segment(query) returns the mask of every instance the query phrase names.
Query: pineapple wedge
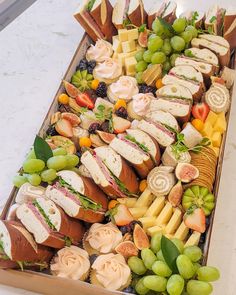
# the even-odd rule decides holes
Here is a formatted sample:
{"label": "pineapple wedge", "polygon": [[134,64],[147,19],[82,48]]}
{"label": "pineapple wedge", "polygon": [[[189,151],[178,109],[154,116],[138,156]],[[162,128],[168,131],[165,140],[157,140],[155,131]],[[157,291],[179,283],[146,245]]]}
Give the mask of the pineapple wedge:
{"label": "pineapple wedge", "polygon": [[147,188],[146,188],[141,195],[137,200],[135,206],[136,207],[149,207],[151,204],[154,198],[154,197],[151,193],[151,191]]}
{"label": "pineapple wedge", "polygon": [[146,213],[145,212],[145,216],[156,216],[160,213],[163,208],[165,204],[165,197],[156,197],[156,198],[148,209]]}

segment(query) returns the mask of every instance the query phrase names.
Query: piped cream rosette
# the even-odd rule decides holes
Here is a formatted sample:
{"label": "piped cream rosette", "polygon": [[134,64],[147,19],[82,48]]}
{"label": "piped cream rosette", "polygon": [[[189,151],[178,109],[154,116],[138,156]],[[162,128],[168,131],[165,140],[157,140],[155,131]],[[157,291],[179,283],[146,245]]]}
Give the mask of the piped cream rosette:
{"label": "piped cream rosette", "polygon": [[163,196],[168,195],[169,192],[176,182],[175,177],[173,172],[174,168],[169,166],[160,166],[153,169],[152,169],[147,178],[147,183],[148,187],[153,194],[157,196]]}
{"label": "piped cream rosette", "polygon": [[230,103],[230,95],[229,91],[225,86],[218,83],[213,83],[209,90],[206,92],[205,96],[205,100],[206,102],[209,106],[212,111],[217,113],[224,112],[226,113],[228,111]]}
{"label": "piped cream rosette", "polygon": [[86,58],[88,61],[93,60],[94,60],[97,62],[102,62],[108,58],[110,58],[111,57],[113,53],[112,44],[104,40],[100,39],[94,44],[96,45],[91,45],[86,54]]}
{"label": "piped cream rosette", "polygon": [[150,107],[151,100],[156,98],[154,96],[152,93],[138,93],[132,97],[132,101],[129,102],[127,108],[128,114],[131,119],[141,120],[148,112]]}
{"label": "piped cream rosette", "polygon": [[133,96],[139,93],[139,89],[137,84],[137,80],[135,78],[128,76],[121,76],[116,82],[111,84],[108,88],[107,93],[109,100],[113,103],[117,103],[115,102],[119,99],[122,99],[126,101],[127,102],[131,100]]}
{"label": "piped cream rosette", "polygon": [[93,73],[94,79],[96,79],[100,81],[101,82],[105,82],[106,84],[110,84],[118,80],[119,78],[122,74],[122,67],[119,62],[111,58],[107,58],[106,60],[100,63],[99,62],[95,68],[94,67]]}

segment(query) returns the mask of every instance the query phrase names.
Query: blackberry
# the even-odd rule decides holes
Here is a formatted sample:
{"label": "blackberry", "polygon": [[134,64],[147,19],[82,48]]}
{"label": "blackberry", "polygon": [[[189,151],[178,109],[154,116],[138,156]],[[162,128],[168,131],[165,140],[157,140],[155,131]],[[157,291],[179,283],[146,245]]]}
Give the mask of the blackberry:
{"label": "blackberry", "polygon": [[80,60],[79,64],[76,68],[76,71],[80,70],[81,71],[86,70],[88,67],[88,63],[86,59],[81,59],[83,60]]}
{"label": "blackberry", "polygon": [[141,84],[139,88],[139,92],[142,93],[151,93],[155,96],[156,91],[157,89],[155,87],[146,85],[147,84]]}
{"label": "blackberry", "polygon": [[93,254],[89,257],[90,263],[92,265],[94,263],[98,256],[99,255]]}
{"label": "blackberry", "polygon": [[89,65],[87,66],[91,68],[94,69],[96,65],[96,61],[94,60],[89,61],[87,64]]}
{"label": "blackberry", "polygon": [[79,149],[76,153],[76,155],[80,158],[82,155],[81,149],[80,151]]}
{"label": "blackberry", "polygon": [[92,69],[89,65],[89,67],[87,67],[88,74],[93,74],[93,67]]}
{"label": "blackberry", "polygon": [[139,224],[142,228],[142,223],[140,221],[134,220],[135,221],[131,221],[129,225],[131,229],[131,231],[133,231],[135,226],[135,224]]}
{"label": "blackberry", "polygon": [[98,123],[92,123],[89,127],[88,132],[91,134],[95,134],[96,132],[96,130],[100,130],[101,129],[101,125]]}
{"label": "blackberry", "polygon": [[53,125],[50,125],[46,132],[47,135],[52,136],[58,135],[58,133]]}
{"label": "blackberry", "polygon": [[130,286],[124,289],[123,290],[122,292],[132,294],[136,294],[135,290]]}
{"label": "blackberry", "polygon": [[121,107],[119,108],[115,111],[115,113],[116,115],[125,119],[127,119],[128,115],[126,108],[122,107]]}
{"label": "blackberry", "polygon": [[102,123],[101,126],[101,130],[105,132],[110,133],[109,125],[109,121],[106,121]]}
{"label": "blackberry", "polygon": [[126,226],[121,226],[119,229],[124,236],[126,233],[130,233],[132,231],[130,226],[128,225],[124,225]]}
{"label": "blackberry", "polygon": [[97,90],[96,88],[96,93],[98,97],[102,97],[103,98],[107,96],[107,87],[105,82],[100,82],[98,85]]}

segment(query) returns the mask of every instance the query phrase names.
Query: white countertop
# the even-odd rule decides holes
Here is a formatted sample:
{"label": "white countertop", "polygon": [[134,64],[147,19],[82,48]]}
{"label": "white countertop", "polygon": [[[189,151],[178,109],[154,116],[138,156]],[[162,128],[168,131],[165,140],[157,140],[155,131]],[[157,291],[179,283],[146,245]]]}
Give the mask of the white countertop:
{"label": "white countertop", "polygon": [[[12,178],[21,165],[47,112],[52,100],[83,34],[83,30],[72,16],[80,1],[81,0],[38,0],[26,11],[0,33],[0,97],[1,107],[0,111],[1,143],[0,162],[1,166],[0,175],[0,206],[4,204],[12,187]],[[235,194],[233,185],[236,179],[236,162],[233,166],[232,160],[236,161],[235,148],[236,139],[233,130],[233,123],[232,121],[227,145],[225,161],[223,169],[222,187],[230,187],[227,192],[220,190],[218,205],[220,209],[216,211],[213,239],[209,259],[210,264],[220,267],[222,274],[222,279],[216,284],[214,295],[235,295],[236,277],[235,267],[236,263],[236,228],[233,214],[228,212],[236,212]],[[199,0],[195,6],[193,1],[181,0],[178,4],[178,12],[182,12],[184,4],[186,8],[205,9],[214,1]],[[0,285],[0,295],[27,294],[34,294],[29,292]],[[231,122],[236,116],[236,104],[231,116]],[[221,240],[221,234],[227,232],[225,240]],[[144,0],[145,5],[150,6],[150,1]],[[230,4],[231,0],[225,0],[224,5]]]}

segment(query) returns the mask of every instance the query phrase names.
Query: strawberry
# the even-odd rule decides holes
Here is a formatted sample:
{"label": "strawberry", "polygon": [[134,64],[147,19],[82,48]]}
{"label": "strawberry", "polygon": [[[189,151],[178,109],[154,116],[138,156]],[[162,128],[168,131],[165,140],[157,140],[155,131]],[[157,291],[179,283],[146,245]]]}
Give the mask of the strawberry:
{"label": "strawberry", "polygon": [[65,119],[61,119],[55,124],[55,128],[58,133],[63,136],[68,137],[69,137],[69,138],[73,136],[73,132],[71,123],[67,120]]}
{"label": "strawberry", "polygon": [[204,122],[206,119],[210,110],[209,106],[204,102],[200,102],[202,103],[198,103],[194,105],[193,104],[192,110],[192,114],[194,118],[202,120]]}
{"label": "strawberry", "polygon": [[192,207],[188,209],[184,216],[184,222],[187,227],[198,232],[203,233],[205,232],[206,228],[206,218],[204,212],[202,208],[200,208]]}
{"label": "strawberry", "polygon": [[115,222],[117,226],[123,226],[128,225],[131,221],[135,220],[134,219],[128,208],[128,207],[123,204],[117,204],[113,210],[113,217]]}
{"label": "strawberry", "polygon": [[61,114],[61,118],[64,119],[68,120],[71,124],[74,128],[74,126],[78,126],[79,125],[81,121],[79,117],[75,114],[67,112],[65,112]]}
{"label": "strawberry", "polygon": [[119,117],[115,115],[113,115],[112,118],[113,127],[114,133],[118,134],[121,133],[125,132],[126,130],[130,128],[131,124],[131,122],[123,118]]}
{"label": "strawberry", "polygon": [[79,106],[83,107],[87,107],[89,109],[93,109],[94,107],[94,103],[90,96],[86,93],[81,93],[76,97],[76,101]]}

